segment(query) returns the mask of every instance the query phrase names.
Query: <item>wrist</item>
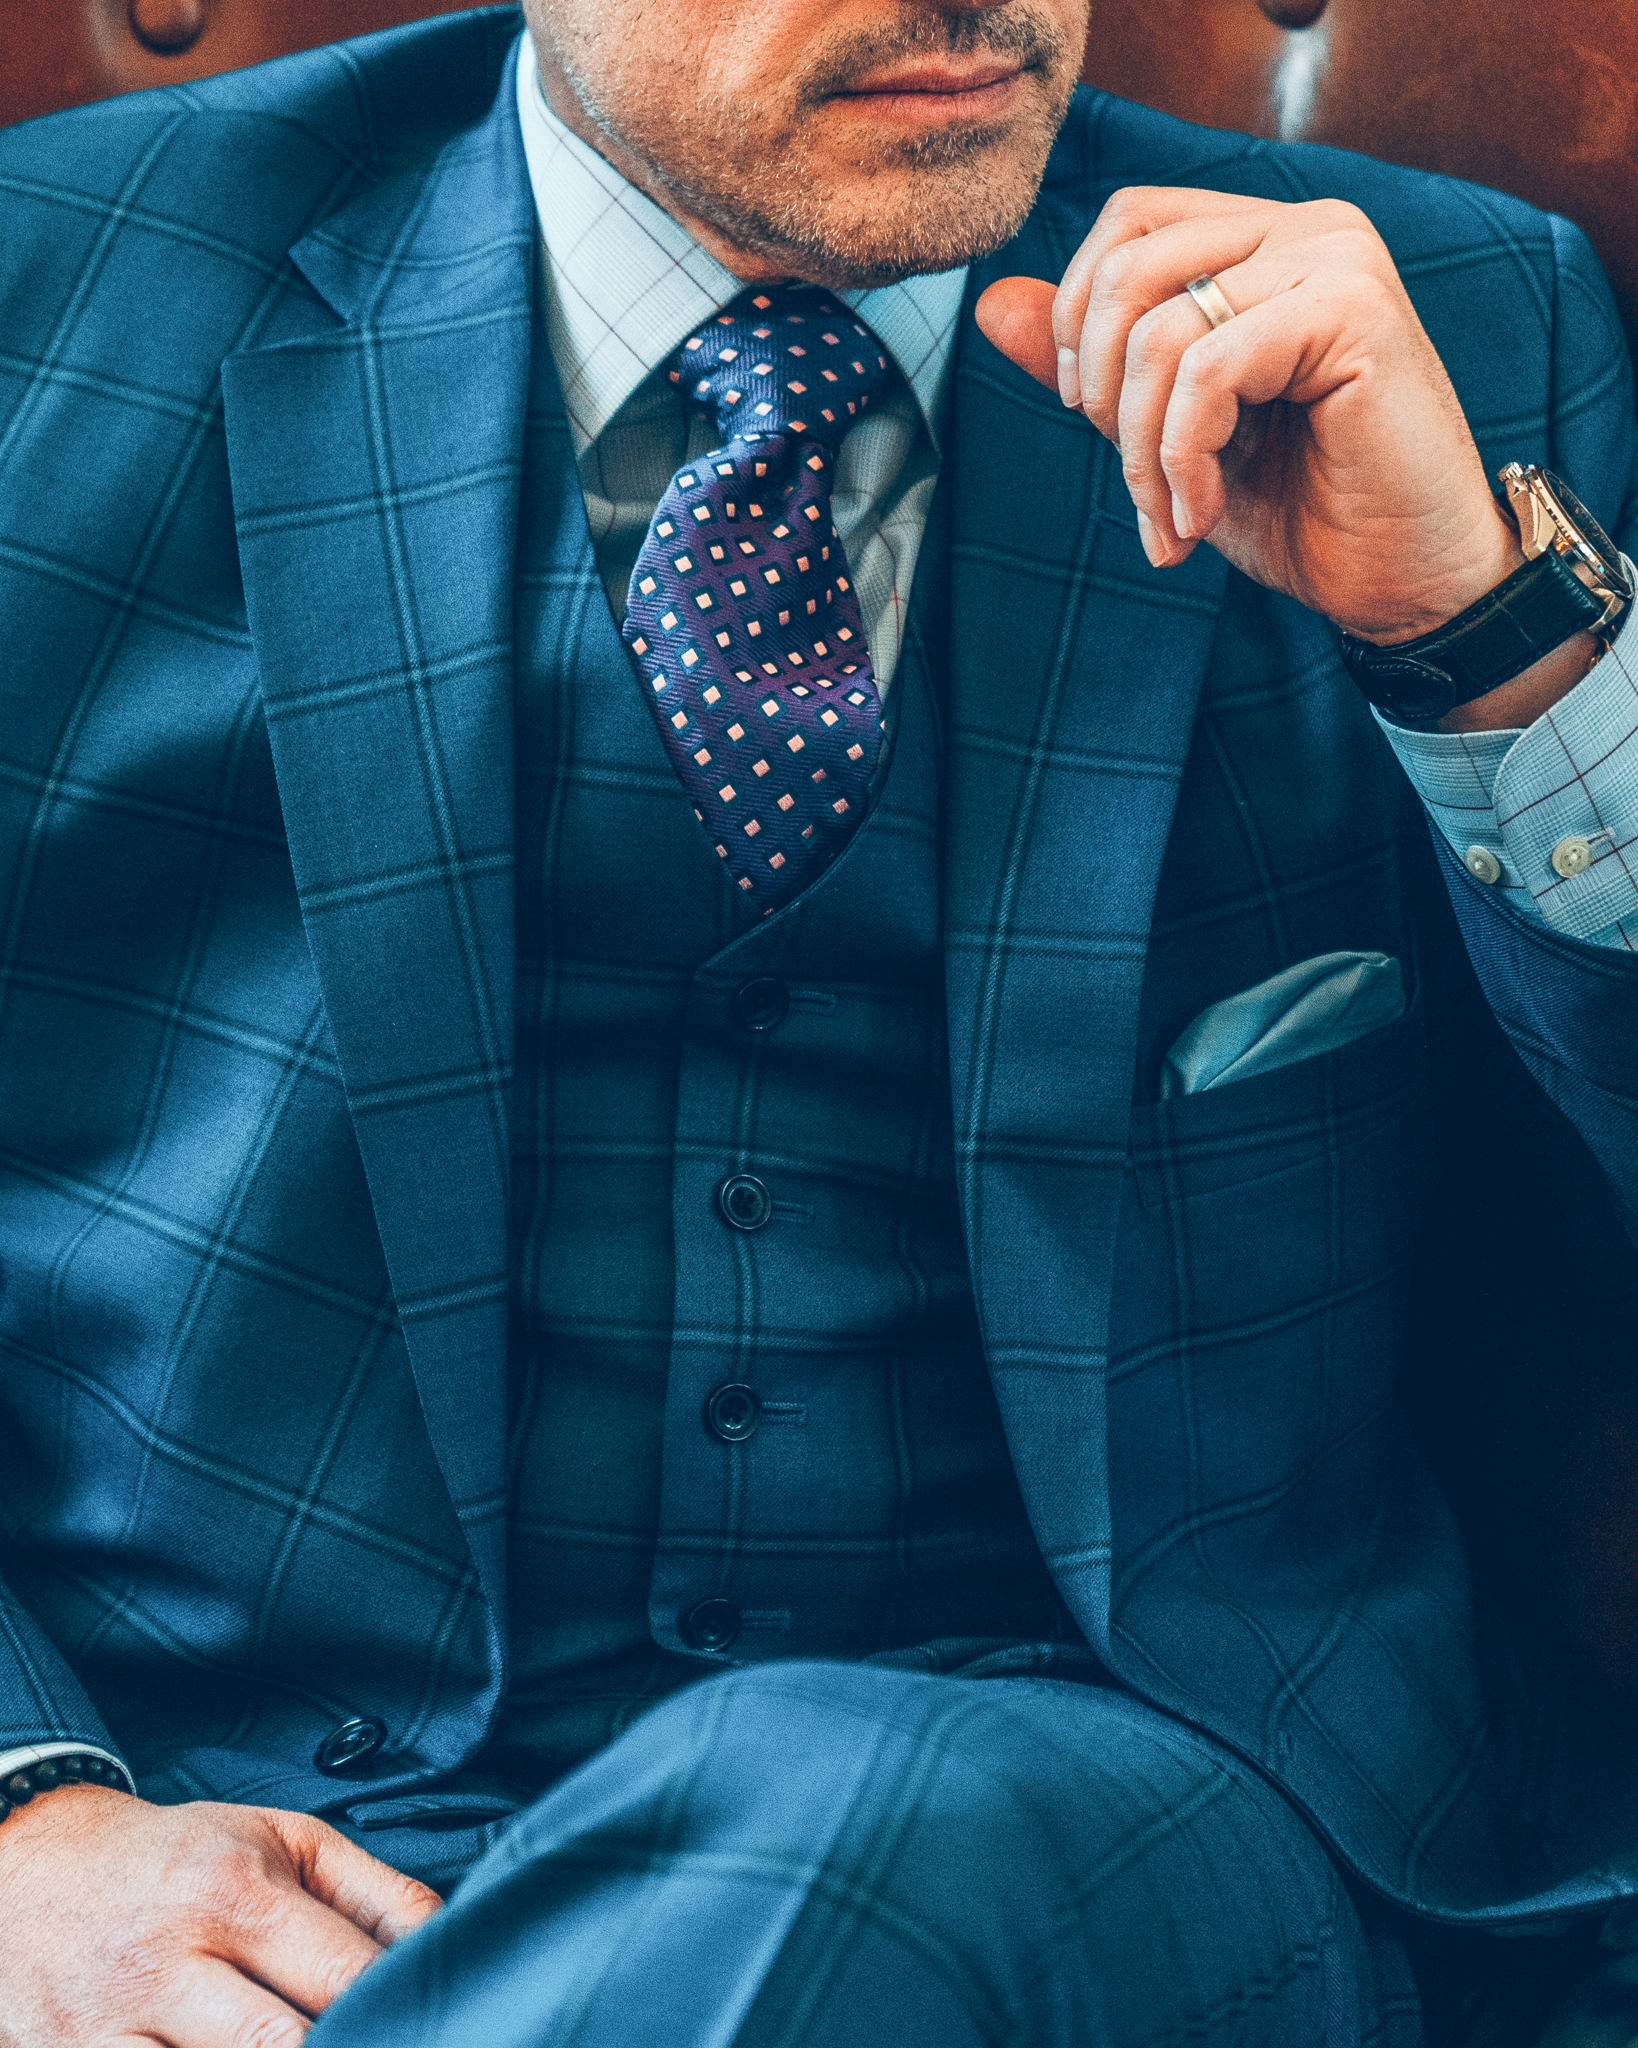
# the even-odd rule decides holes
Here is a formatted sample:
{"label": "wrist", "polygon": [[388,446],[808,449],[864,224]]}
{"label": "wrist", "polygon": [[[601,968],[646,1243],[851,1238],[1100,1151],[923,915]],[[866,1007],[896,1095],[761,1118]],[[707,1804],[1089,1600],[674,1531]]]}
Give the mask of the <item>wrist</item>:
{"label": "wrist", "polygon": [[1520,675],[1486,694],[1454,707],[1436,722],[1436,729],[1445,733],[1522,728],[1529,726],[1585,679],[1604,651],[1604,644],[1591,630],[1581,630]]}
{"label": "wrist", "polygon": [[125,1765],[106,1751],[68,1743],[56,1743],[6,1754],[0,1774],[0,1824],[49,1795],[76,1788],[128,1795],[134,1791],[134,1783]]}
{"label": "wrist", "polygon": [[1382,647],[1393,647],[1440,631],[1524,566],[1526,559],[1517,528],[1494,499],[1488,499],[1486,512],[1475,522],[1456,557],[1436,578],[1428,579],[1391,614],[1381,614],[1359,625],[1336,617],[1331,621],[1354,638]]}

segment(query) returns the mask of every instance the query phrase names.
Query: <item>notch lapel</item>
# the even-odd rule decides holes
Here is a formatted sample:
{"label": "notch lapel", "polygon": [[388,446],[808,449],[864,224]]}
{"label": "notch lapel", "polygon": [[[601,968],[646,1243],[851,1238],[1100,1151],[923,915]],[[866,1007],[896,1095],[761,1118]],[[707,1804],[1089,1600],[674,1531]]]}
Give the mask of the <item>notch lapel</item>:
{"label": "notch lapel", "polygon": [[298,890],[426,1423],[498,1627],[503,1627],[509,1102],[514,1041],[513,764],[513,563],[532,315],[534,220],[506,63],[493,111],[429,161],[383,178],[291,252],[327,305],[305,304],[285,338],[239,355],[223,366],[229,461],[250,628]]}
{"label": "notch lapel", "polygon": [[952,469],[951,721],[946,894],[947,989],[958,1166],[973,1286],[997,1397],[1038,1541],[1093,1646],[1106,1648],[1110,1559],[1104,1377],[1115,1242],[1127,1156],[1138,1010],[1154,896],[1227,567],[1208,547],[1164,575],[1146,563],[1114,449],[977,335],[970,302],[996,276],[1022,272],[1057,279],[1080,236],[1041,207],[1017,242],[973,277],[956,376]]}

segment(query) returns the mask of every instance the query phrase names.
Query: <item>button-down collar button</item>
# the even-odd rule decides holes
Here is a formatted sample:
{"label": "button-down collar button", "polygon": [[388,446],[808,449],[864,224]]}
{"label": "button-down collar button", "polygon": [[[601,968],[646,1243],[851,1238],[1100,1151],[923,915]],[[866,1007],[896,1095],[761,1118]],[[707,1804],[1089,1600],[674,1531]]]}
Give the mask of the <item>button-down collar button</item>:
{"label": "button-down collar button", "polygon": [[761,1399],[751,1387],[736,1382],[718,1387],[710,1396],[706,1404],[706,1423],[712,1433],[724,1442],[741,1442],[754,1435],[760,1423]]}
{"label": "button-down collar button", "polygon": [[340,1724],[316,1749],[313,1760],[317,1770],[330,1775],[340,1774],[372,1758],[386,1741],[387,1731],[384,1723],[373,1717],[357,1717]]}
{"label": "button-down collar button", "polygon": [[691,1649],[720,1653],[728,1650],[737,1638],[741,1627],[741,1612],[728,1601],[718,1598],[701,1600],[680,1616],[678,1627],[683,1642]]}
{"label": "button-down collar button", "polygon": [[1592,864],[1592,851],[1589,839],[1573,834],[1561,840],[1553,850],[1550,858],[1553,869],[1561,878],[1570,878],[1583,872]]}
{"label": "button-down collar button", "polygon": [[724,1180],[719,1187],[717,1197],[720,1210],[725,1220],[735,1229],[746,1232],[754,1232],[765,1226],[774,1212],[772,1199],[764,1183],[754,1176],[747,1174],[735,1174]]}
{"label": "button-down collar button", "polygon": [[758,977],[743,984],[733,996],[731,1006],[736,1021],[746,1030],[758,1033],[774,1030],[784,1021],[790,1006],[790,991],[783,981],[770,977]]}
{"label": "button-down collar button", "polygon": [[1468,848],[1464,856],[1464,863],[1469,873],[1484,885],[1494,885],[1501,879],[1502,871],[1501,865],[1494,853],[1482,845],[1474,844]]}

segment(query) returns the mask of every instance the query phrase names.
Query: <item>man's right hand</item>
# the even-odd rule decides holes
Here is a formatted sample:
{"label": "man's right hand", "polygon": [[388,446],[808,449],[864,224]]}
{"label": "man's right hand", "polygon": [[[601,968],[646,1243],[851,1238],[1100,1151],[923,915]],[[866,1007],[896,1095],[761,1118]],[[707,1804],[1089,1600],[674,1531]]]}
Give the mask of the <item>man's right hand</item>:
{"label": "man's right hand", "polygon": [[385,1949],[423,1923],[441,1904],[435,1893],[376,1860],[317,1818],[283,1811],[205,1803],[161,1807],[105,1788],[74,1784],[40,1796],[0,1823],[0,2044],[8,2048],[297,2048],[315,2018]]}

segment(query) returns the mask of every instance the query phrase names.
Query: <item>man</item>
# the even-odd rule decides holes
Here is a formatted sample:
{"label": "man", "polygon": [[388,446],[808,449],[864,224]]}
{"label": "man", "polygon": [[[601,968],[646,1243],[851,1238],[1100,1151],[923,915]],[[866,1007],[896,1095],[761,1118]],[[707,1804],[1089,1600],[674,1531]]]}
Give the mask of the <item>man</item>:
{"label": "man", "polygon": [[1403,1415],[1506,1371],[1630,1353],[1628,1213],[1638,1195],[1627,571],[1593,528],[1573,574],[1538,478],[1491,495],[1501,465],[1550,462],[1619,538],[1634,520],[1631,391],[1607,290],[1576,232],[1513,202],[1344,157],[1206,133],[1075,89],[1082,1],[536,0],[356,44],[31,125],[0,137],[0,645],[4,650],[0,1208],[7,1597],[0,1657],[0,2041],[200,2047],[324,2043],[1412,2041],[1544,1929],[1612,1929],[1638,1885],[1638,1753],[1627,1713],[1470,1553]]}

